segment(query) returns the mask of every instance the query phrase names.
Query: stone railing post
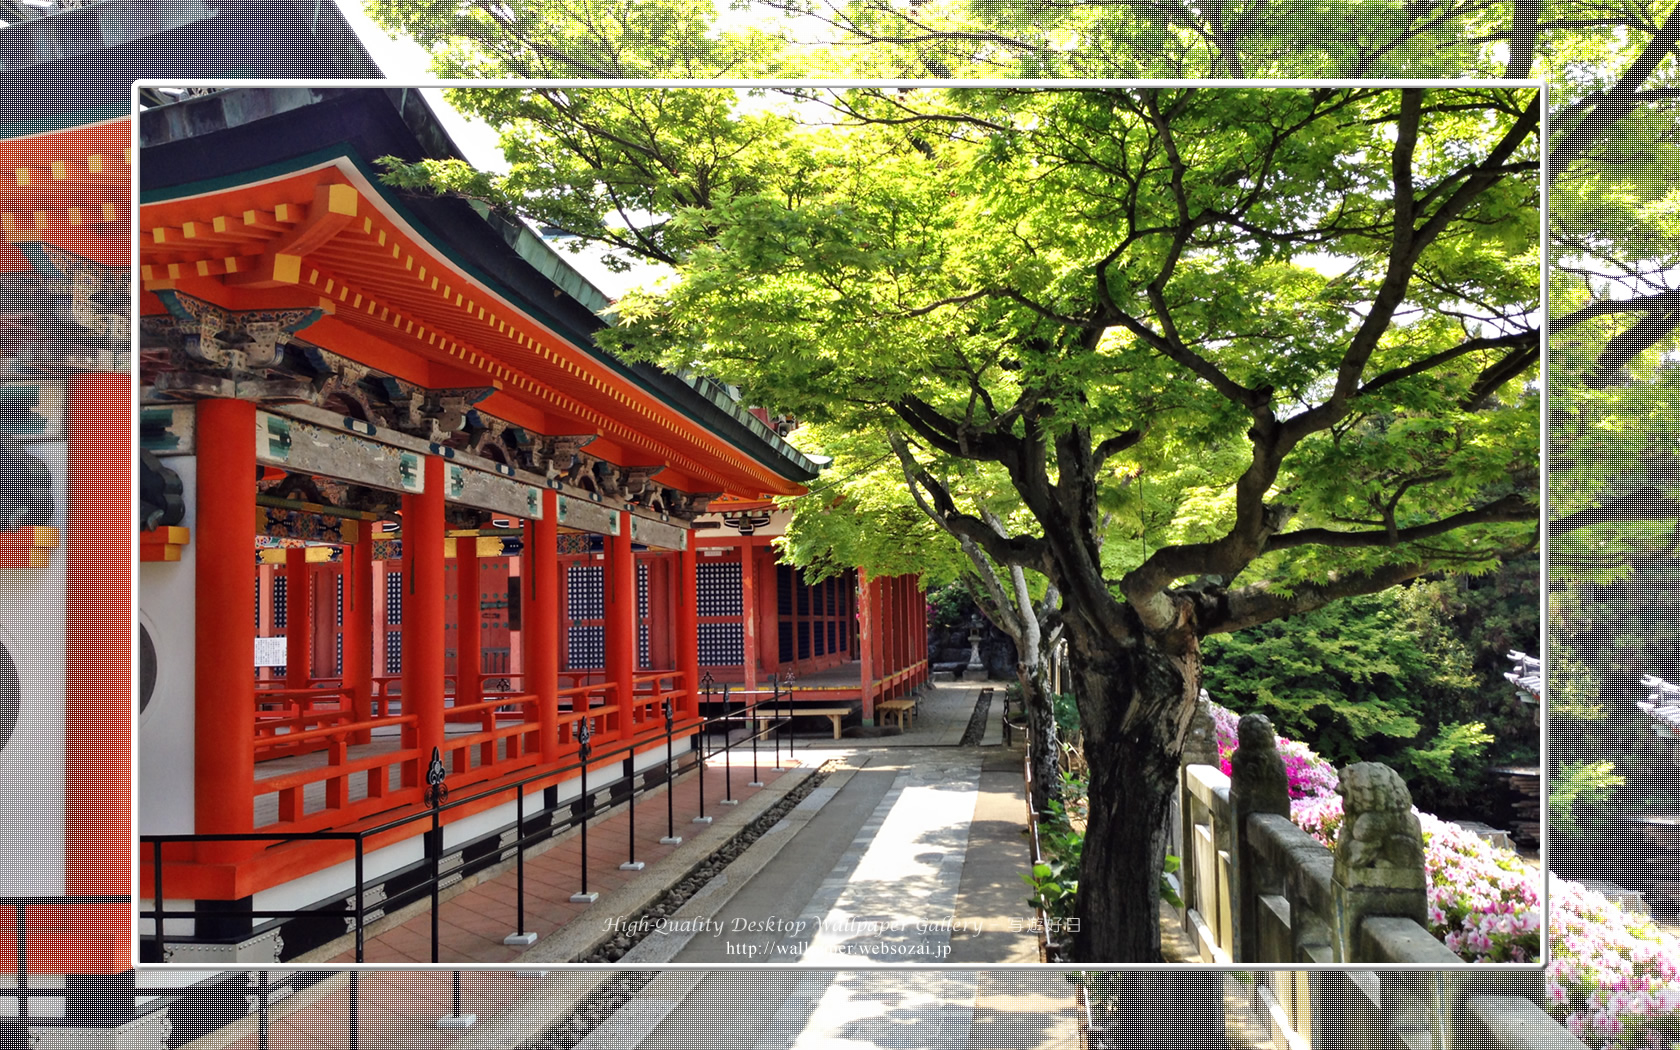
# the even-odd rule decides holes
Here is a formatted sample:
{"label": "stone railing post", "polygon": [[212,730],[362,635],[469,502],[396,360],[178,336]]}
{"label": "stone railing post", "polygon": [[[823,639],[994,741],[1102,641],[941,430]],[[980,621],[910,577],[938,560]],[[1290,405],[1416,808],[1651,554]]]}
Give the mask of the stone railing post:
{"label": "stone railing post", "polygon": [[1244,714],[1238,723],[1238,746],[1231,757],[1232,865],[1230,901],[1234,913],[1232,959],[1239,962],[1259,962],[1259,894],[1280,891],[1281,879],[1267,879],[1249,845],[1248,816],[1261,812],[1289,817],[1290,807],[1287,772],[1270,721],[1263,714]]}
{"label": "stone railing post", "polygon": [[1344,798],[1344,816],[1335,846],[1332,884],[1335,963],[1365,963],[1360,947],[1360,925],[1366,918],[1376,916],[1410,919],[1427,930],[1427,883],[1421,827],[1411,808],[1411,795],[1399,773],[1380,763],[1355,763],[1342,770],[1338,792]]}
{"label": "stone railing post", "polygon": [[1194,942],[1196,935],[1191,916],[1197,897],[1196,881],[1200,878],[1215,878],[1215,874],[1198,872],[1195,863],[1195,811],[1187,771],[1190,765],[1201,764],[1217,766],[1219,761],[1216,734],[1209,697],[1205,690],[1200,693],[1181,755],[1179,777],[1177,844],[1180,863],[1178,876],[1180,897],[1185,905],[1181,912],[1181,918],[1185,929]]}

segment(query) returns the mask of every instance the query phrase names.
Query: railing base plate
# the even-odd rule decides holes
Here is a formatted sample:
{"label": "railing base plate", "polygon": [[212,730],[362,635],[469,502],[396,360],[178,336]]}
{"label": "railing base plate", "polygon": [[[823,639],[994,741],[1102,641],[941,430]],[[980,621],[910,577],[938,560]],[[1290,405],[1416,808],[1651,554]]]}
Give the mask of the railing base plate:
{"label": "railing base plate", "polygon": [[735,806],[740,804],[740,800],[730,799],[724,799],[726,800],[721,800],[716,804],[728,806]]}
{"label": "railing base plate", "polygon": [[670,845],[679,845],[683,842],[683,838],[679,836],[666,836],[659,840],[661,844]]}
{"label": "railing base plate", "polygon": [[478,1018],[476,1014],[451,1014],[440,1018],[436,1026],[441,1029],[457,1029],[464,1030],[476,1025]]}
{"label": "railing base plate", "polygon": [[713,821],[713,817],[708,816],[700,817],[693,818],[693,823],[710,825]]}
{"label": "railing base plate", "polygon": [[645,862],[638,861],[632,862],[624,862],[619,865],[619,870],[630,871],[642,871],[645,867]]}
{"label": "railing base plate", "polygon": [[585,893],[575,893],[568,899],[573,903],[581,903],[594,904],[598,899],[600,894],[595,892]]}
{"label": "railing base plate", "polygon": [[504,945],[523,946],[529,946],[535,943],[538,938],[537,933],[527,932],[520,932],[507,935],[503,940]]}
{"label": "railing base plate", "polygon": [[747,783],[747,787],[760,788],[764,787],[764,782],[760,781],[752,781]]}

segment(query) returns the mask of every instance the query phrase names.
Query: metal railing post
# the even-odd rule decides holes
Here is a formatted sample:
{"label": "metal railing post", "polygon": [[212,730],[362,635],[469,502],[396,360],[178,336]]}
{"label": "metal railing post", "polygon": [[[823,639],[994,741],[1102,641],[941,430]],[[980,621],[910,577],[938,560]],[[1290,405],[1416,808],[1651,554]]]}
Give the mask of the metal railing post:
{"label": "metal railing post", "polygon": [[257,992],[259,1017],[259,1050],[269,1050],[270,1043],[269,1022],[269,973],[266,969],[258,972],[259,980]]}
{"label": "metal railing post", "polygon": [[349,1050],[359,1050],[359,971],[351,970],[349,980],[348,1025],[348,1042]]}
{"label": "metal railing post", "polygon": [[794,742],[792,735],[792,725],[795,676],[790,668],[785,675],[785,681],[780,681],[779,685],[784,687],[782,695],[785,700],[785,714],[782,719],[788,745],[788,758],[792,763]]}
{"label": "metal railing post", "polygon": [[162,887],[162,868],[163,841],[155,839],[152,845],[152,857],[154,880],[154,905],[156,916],[156,924],[155,937],[159,963],[166,962],[164,922],[163,914],[164,908],[164,899]]}
{"label": "metal railing post", "polygon": [[355,856],[354,860],[356,891],[355,903],[356,939],[356,960],[359,964],[364,961],[365,945],[365,906],[364,883],[365,873],[364,868],[365,844],[362,836],[358,834],[355,841]]}
{"label": "metal railing post", "polygon": [[748,782],[749,787],[759,788],[764,786],[759,774],[758,755],[758,746],[759,724],[756,710],[760,703],[756,699],[748,703],[746,710],[748,715],[747,723],[749,730],[752,734],[752,755],[753,769],[752,780]]}
{"label": "metal railing post", "polygon": [[528,946],[535,943],[537,934],[527,932],[525,928],[525,788],[521,785],[516,788],[516,828],[515,832],[516,866],[516,931],[503,939],[505,945]]}
{"label": "metal railing post", "polygon": [[[701,731],[698,735],[700,743],[696,765],[697,771],[698,815],[693,819],[693,823],[702,824],[710,824],[714,819],[706,815],[704,804],[704,779],[706,759],[706,746],[711,730],[711,722],[703,717]],[[706,705],[710,707],[712,690],[714,682],[709,670],[701,677],[701,685],[706,697]]]}
{"label": "metal railing post", "polygon": [[427,772],[427,800],[431,810],[431,840],[428,851],[431,855],[431,963],[439,963],[439,899],[441,876],[442,843],[440,807],[449,793],[445,783],[446,775],[439,748],[434,746]]}
{"label": "metal railing post", "polygon": [[663,702],[663,709],[667,747],[665,759],[665,780],[667,799],[667,835],[660,840],[663,845],[679,845],[683,839],[674,835],[674,783],[672,778],[673,764],[673,747],[674,705],[671,697],[667,695]]}
{"label": "metal railing post", "polygon": [[732,791],[731,740],[733,713],[729,695],[730,687],[726,682],[723,687],[723,699],[724,713],[723,718],[725,766],[726,796],[719,804],[733,806],[738,804],[738,800],[734,799]]}
{"label": "metal railing post", "polygon": [[593,809],[588,787],[588,762],[591,749],[590,741],[593,734],[592,719],[587,714],[578,726],[578,753],[580,764],[580,801],[582,808],[580,839],[580,866],[581,890],[568,899],[574,903],[594,903],[600,894],[588,891],[588,868],[587,839],[589,819]]}
{"label": "metal railing post", "polygon": [[453,970],[452,975],[452,1012],[437,1022],[439,1028],[463,1030],[474,1026],[477,1021],[477,1015],[464,1013],[462,1005],[461,978],[461,970]]}
{"label": "metal railing post", "polygon": [[634,763],[635,753],[633,743],[625,762],[629,784],[627,803],[628,815],[628,860],[619,865],[620,870],[631,871],[639,871],[645,869],[645,863],[636,860],[636,832],[635,828],[636,796],[636,785]]}

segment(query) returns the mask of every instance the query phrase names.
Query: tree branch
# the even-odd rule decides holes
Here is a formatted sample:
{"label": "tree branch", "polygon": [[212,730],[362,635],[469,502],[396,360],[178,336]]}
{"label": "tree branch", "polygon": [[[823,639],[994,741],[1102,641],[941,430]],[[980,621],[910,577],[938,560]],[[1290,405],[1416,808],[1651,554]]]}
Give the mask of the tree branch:
{"label": "tree branch", "polygon": [[1482,349],[1504,348],[1533,349],[1537,354],[1539,345],[1539,332],[1530,330],[1499,337],[1472,339],[1404,366],[1392,369],[1378,375],[1358,389],[1357,396],[1364,396],[1390,384],[1433,369],[1446,362]]}
{"label": "tree branch", "polygon": [[934,520],[960,539],[965,537],[974,542],[994,560],[1002,564],[1021,564],[1049,573],[1049,547],[1042,537],[1018,535],[1001,535],[978,517],[960,512],[947,488],[936,479],[916,460],[903,436],[895,431],[887,431],[887,437],[908,478],[920,485],[932,502]]}
{"label": "tree branch", "polygon": [[1556,179],[1570,165],[1636,106],[1638,89],[1680,41],[1680,5],[1677,5],[1640,55],[1611,89],[1561,137],[1557,136],[1558,128],[1553,127],[1554,143],[1549,163],[1550,177]]}
{"label": "tree branch", "polygon": [[1145,436],[1142,430],[1133,429],[1121,432],[1105,439],[1096,446],[1092,458],[1092,471],[1100,470],[1108,458],[1131,448],[1138,444]]}
{"label": "tree branch", "polygon": [[1408,542],[1440,536],[1467,525],[1500,522],[1538,521],[1538,505],[1523,494],[1512,493],[1481,507],[1461,512],[1430,523],[1391,531],[1387,529],[1355,532],[1318,528],[1303,529],[1271,536],[1264,545],[1264,553],[1310,545],[1342,548],[1369,547],[1392,547]]}
{"label": "tree branch", "polygon": [[1232,632],[1290,616],[1312,611],[1341,598],[1373,593],[1418,577],[1429,571],[1429,565],[1419,562],[1384,567],[1362,574],[1334,579],[1324,584],[1302,584],[1294,586],[1288,596],[1273,592],[1270,582],[1262,582],[1220,593],[1212,592],[1199,596],[1197,629],[1201,636]]}

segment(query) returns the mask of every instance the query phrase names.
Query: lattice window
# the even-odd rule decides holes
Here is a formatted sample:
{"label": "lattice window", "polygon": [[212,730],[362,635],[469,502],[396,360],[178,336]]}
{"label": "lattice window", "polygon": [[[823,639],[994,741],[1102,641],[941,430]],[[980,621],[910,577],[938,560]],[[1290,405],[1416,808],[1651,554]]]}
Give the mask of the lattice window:
{"label": "lattice window", "polygon": [[288,578],[277,573],[273,581],[272,600],[272,621],[275,629],[284,629],[287,625],[287,604]]}
{"label": "lattice window", "polygon": [[335,667],[334,674],[341,677],[343,673],[343,647],[344,639],[342,634],[335,635]]}
{"label": "lattice window", "polygon": [[802,621],[797,624],[798,636],[798,659],[808,659],[811,655],[810,623]]}
{"label": "lattice window", "polygon": [[260,575],[255,584],[255,591],[253,607],[254,611],[254,624],[260,636],[262,630],[261,613],[262,606],[261,597],[261,580]]}
{"label": "lattice window", "polygon": [[837,623],[833,621],[827,622],[827,641],[828,651],[835,652],[839,650],[837,643]]}
{"label": "lattice window", "polygon": [[391,625],[400,625],[402,621],[402,597],[403,573],[398,571],[386,573],[386,624]]}
{"label": "lattice window", "polygon": [[649,604],[649,568],[646,563],[638,562],[636,566],[637,612],[638,619],[644,619],[648,616]]}
{"label": "lattice window", "polygon": [[573,564],[568,568],[567,587],[567,599],[570,618],[574,620],[599,620],[604,618],[604,573],[601,564]]}
{"label": "lattice window", "polygon": [[796,598],[797,615],[804,618],[810,614],[811,598],[811,589],[798,579],[797,574],[790,572],[793,582]]}
{"label": "lattice window", "polygon": [[793,623],[789,621],[780,621],[778,625],[778,660],[782,663],[787,663],[792,661],[794,657],[793,632]]}
{"label": "lattice window", "polygon": [[638,624],[638,668],[650,668],[650,636],[648,624]]}
{"label": "lattice window", "polygon": [[402,671],[401,631],[387,631],[385,637],[385,675],[400,675]]}
{"label": "lattice window", "polygon": [[569,667],[573,669],[598,669],[604,667],[604,627],[597,625],[581,625],[573,624],[568,629],[568,641]]}
{"label": "lattice window", "polygon": [[701,562],[697,567],[697,612],[700,617],[725,617],[742,615],[742,576],[740,562]]}
{"label": "lattice window", "polygon": [[344,576],[340,574],[335,577],[336,592],[335,605],[335,626],[342,627],[344,622]]}
{"label": "lattice window", "polygon": [[703,623],[699,625],[698,643],[699,663],[705,666],[736,666],[744,663],[744,642],[742,624],[737,623]]}
{"label": "lattice window", "polygon": [[793,594],[795,583],[794,573],[790,566],[776,565],[777,593],[777,610],[779,615],[792,615],[794,610],[793,603],[794,599]]}

